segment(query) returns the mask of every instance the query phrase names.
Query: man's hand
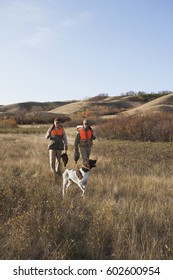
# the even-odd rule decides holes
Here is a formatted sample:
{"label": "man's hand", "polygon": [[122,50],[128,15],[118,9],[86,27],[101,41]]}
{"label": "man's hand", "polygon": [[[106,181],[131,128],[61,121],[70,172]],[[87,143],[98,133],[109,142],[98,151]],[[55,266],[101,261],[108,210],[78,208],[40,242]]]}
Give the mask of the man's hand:
{"label": "man's hand", "polygon": [[68,148],[67,144],[66,146],[65,144],[65,152],[67,152]]}

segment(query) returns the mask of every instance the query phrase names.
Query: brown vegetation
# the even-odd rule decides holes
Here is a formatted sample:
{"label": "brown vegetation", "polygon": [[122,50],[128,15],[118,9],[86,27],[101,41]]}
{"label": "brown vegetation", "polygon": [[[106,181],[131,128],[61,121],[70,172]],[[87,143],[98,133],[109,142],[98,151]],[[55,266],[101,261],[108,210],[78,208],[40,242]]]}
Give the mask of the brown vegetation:
{"label": "brown vegetation", "polygon": [[[173,199],[172,176],[173,163],[172,148],[172,143],[153,143],[107,140],[102,139],[94,143],[92,157],[98,159],[97,167],[92,171],[85,200],[81,198],[79,189],[75,186],[70,189],[66,198],[62,201],[62,181],[60,177],[56,183],[50,173],[48,160],[47,141],[43,135],[1,135],[0,166],[1,173],[0,182],[1,219],[0,226],[0,259],[7,259],[110,259],[173,259],[173,243],[172,238],[173,218],[172,214],[173,210],[172,197]],[[76,167],[73,161],[73,144],[75,128],[66,129],[66,134],[71,136],[69,147],[69,159],[68,168]]]}
{"label": "brown vegetation", "polygon": [[108,119],[101,123],[98,128],[97,135],[109,139],[117,139],[138,141],[145,141],[160,142],[158,141],[168,142],[173,140],[173,126],[172,113],[158,112],[159,113],[148,114],[150,115],[145,114],[145,115],[140,114],[132,115],[128,115],[122,114],[112,119]]}
{"label": "brown vegetation", "polygon": [[[0,199],[1,203],[0,216],[0,259],[89,259],[93,260],[106,259],[173,259],[173,242],[172,238],[173,218],[172,214],[173,208],[172,200],[173,196],[172,175],[173,163],[172,148],[173,132],[172,109],[172,94],[159,97],[153,101],[144,100],[140,102],[146,102],[144,110],[140,110],[139,100],[143,95],[123,96],[119,99],[100,96],[85,101],[89,103],[75,103],[74,111],[67,115],[60,115],[71,119],[64,123],[69,143],[69,162],[67,167],[72,168],[81,167],[80,161],[76,166],[73,161],[73,143],[76,130],[75,126],[81,124],[83,118],[89,117],[96,130],[99,141],[95,141],[91,157],[98,160],[97,167],[92,171],[85,200],[81,198],[81,194],[77,186],[70,188],[67,197],[62,201],[62,181],[61,176],[55,183],[55,178],[50,174],[47,146],[47,141],[44,136],[51,121],[46,116],[52,112],[45,112],[44,119],[41,112],[32,110],[26,114],[19,113],[18,117],[25,117],[22,122],[26,123],[28,117],[29,123],[35,123],[35,125],[22,126],[13,115],[3,115],[3,106],[1,106],[0,131],[1,148],[0,153]],[[114,118],[107,120],[101,118],[107,114],[114,114]],[[72,110],[72,103],[67,109]],[[124,108],[127,112],[121,113]],[[134,106],[138,111],[133,111]],[[127,114],[131,111],[132,115]]]}

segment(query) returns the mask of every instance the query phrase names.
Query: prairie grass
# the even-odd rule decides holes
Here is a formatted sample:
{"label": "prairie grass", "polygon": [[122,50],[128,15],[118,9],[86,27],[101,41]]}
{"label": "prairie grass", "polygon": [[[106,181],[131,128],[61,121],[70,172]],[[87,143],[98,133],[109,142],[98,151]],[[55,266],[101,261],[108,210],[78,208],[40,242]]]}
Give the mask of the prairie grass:
{"label": "prairie grass", "polygon": [[[101,140],[94,143],[91,157],[98,160],[97,167],[91,171],[91,175],[88,185],[86,196],[84,200],[77,186],[73,185],[69,190],[67,196],[62,201],[62,179],[58,178],[56,182],[49,169],[47,142],[43,134],[31,135],[0,134],[1,147],[0,152],[0,253],[0,259],[50,259],[95,259],[99,260],[104,259],[173,259],[173,235],[172,231],[173,225],[173,143],[163,143],[137,142],[110,140]],[[69,162],[67,167],[72,168],[80,167],[80,161],[76,166],[73,162],[73,128],[65,130],[69,138]]]}

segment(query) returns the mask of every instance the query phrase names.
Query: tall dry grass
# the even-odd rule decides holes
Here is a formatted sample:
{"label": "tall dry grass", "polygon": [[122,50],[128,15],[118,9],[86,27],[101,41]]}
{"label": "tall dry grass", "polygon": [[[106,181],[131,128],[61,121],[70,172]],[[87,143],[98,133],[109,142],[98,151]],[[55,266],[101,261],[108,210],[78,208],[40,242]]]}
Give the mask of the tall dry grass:
{"label": "tall dry grass", "polygon": [[[92,170],[85,200],[81,197],[81,193],[77,186],[73,185],[64,200],[62,200],[62,181],[60,177],[56,183],[50,172],[49,167],[47,145],[44,135],[0,135],[1,146],[0,153],[0,200],[1,204],[0,215],[0,259],[119,259],[173,259],[173,238],[172,234],[173,222],[173,145],[169,143],[154,143],[107,140],[103,140],[95,142],[92,153],[92,158],[98,158],[97,167]],[[70,135],[69,155],[70,159],[67,167],[74,168],[72,147],[73,135],[73,130],[66,129],[67,136]]]}

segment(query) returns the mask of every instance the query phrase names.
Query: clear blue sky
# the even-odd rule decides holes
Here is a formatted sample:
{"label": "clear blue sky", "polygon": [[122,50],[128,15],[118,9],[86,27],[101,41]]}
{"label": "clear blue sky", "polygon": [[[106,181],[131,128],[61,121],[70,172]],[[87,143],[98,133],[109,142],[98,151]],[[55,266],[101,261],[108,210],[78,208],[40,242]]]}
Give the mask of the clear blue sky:
{"label": "clear blue sky", "polygon": [[156,92],[164,90],[173,90],[173,0],[168,0],[0,0],[0,105],[29,101],[53,101],[77,99],[82,99],[103,93],[107,93],[111,96],[118,95],[131,90],[135,91]]}

